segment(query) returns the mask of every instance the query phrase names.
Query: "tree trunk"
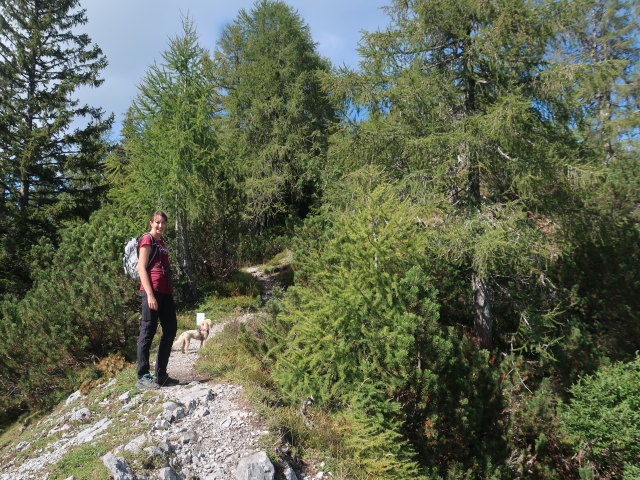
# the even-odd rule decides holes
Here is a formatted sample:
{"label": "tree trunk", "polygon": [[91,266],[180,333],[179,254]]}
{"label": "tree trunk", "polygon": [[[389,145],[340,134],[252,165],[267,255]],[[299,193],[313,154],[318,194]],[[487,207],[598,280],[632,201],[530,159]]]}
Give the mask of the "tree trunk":
{"label": "tree trunk", "polygon": [[471,274],[471,279],[473,295],[474,321],[474,325],[479,343],[481,348],[490,348],[492,343],[492,324],[490,298],[490,294],[487,282],[475,269]]}
{"label": "tree trunk", "polygon": [[[473,298],[474,325],[480,348],[490,348],[492,341],[492,325],[490,295],[490,290],[484,274],[477,267],[473,267],[471,278],[471,286]],[[480,167],[478,159],[466,144],[462,153],[468,163],[467,191],[470,201],[469,207],[474,214],[480,213],[482,206]],[[473,61],[470,45],[472,41],[472,32],[470,28],[467,32],[467,40],[463,43],[464,61],[464,87],[466,115],[471,116],[476,113],[476,92],[477,84],[474,76]],[[472,259],[472,264],[476,263]]]}
{"label": "tree trunk", "polygon": [[180,225],[180,229],[177,233],[181,237],[181,241],[183,248],[182,268],[189,284],[191,295],[191,300],[195,299],[197,295],[196,283],[193,274],[192,264],[190,254],[190,249],[187,231],[187,216],[186,212],[182,211],[179,213]]}

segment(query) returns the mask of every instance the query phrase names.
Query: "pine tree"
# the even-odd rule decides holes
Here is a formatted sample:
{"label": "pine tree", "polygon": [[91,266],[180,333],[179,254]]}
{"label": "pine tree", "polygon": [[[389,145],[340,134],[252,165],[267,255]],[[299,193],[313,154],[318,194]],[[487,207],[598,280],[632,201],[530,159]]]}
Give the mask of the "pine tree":
{"label": "pine tree", "polygon": [[328,130],[335,118],[334,109],[321,84],[319,73],[329,72],[329,63],[318,55],[308,27],[292,8],[280,1],[260,0],[251,11],[240,10],[235,21],[224,29],[216,54],[216,76],[223,94],[222,105],[226,120],[225,137],[225,148],[236,160],[244,179],[247,202],[246,212],[256,233],[270,225],[280,223],[288,216],[304,217],[320,191],[319,175],[327,145]]}
{"label": "pine tree", "polygon": [[79,0],[64,0],[57,2],[38,0],[2,1],[0,5],[0,176],[2,183],[0,210],[3,224],[1,233],[3,273],[0,291],[22,291],[28,283],[24,256],[31,244],[41,235],[54,237],[60,221],[88,216],[99,204],[103,187],[100,177],[100,164],[106,148],[101,136],[110,128],[111,120],[102,120],[102,109],[80,104],[72,95],[82,86],[98,87],[102,82],[98,75],[107,62],[99,47],[92,45],[88,35],[75,33],[76,28],[86,23],[85,10],[77,9]]}

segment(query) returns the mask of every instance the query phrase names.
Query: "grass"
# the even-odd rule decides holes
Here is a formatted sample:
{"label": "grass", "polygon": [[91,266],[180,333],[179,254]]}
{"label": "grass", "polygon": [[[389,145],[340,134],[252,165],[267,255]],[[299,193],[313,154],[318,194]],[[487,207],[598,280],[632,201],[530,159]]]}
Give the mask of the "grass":
{"label": "grass", "polygon": [[267,274],[272,273],[283,270],[290,267],[293,260],[293,253],[289,249],[285,249],[259,268],[263,272]]}
{"label": "grass", "polygon": [[109,474],[101,459],[107,447],[102,443],[91,442],[74,448],[65,455],[54,465],[50,471],[50,478],[54,480],[69,478],[72,474],[77,480],[90,480],[102,478],[110,478]]}

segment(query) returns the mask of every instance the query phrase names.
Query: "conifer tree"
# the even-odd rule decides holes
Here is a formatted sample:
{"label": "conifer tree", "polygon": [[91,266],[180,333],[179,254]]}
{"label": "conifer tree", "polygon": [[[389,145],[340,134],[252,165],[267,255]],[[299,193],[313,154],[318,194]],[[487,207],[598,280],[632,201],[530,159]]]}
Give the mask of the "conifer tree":
{"label": "conifer tree", "polygon": [[319,174],[327,144],[328,129],[335,118],[333,106],[322,88],[318,72],[329,72],[329,63],[318,55],[308,27],[292,8],[280,1],[261,0],[249,11],[241,10],[234,22],[224,29],[216,54],[216,79],[223,93],[222,106],[226,120],[225,147],[237,160],[239,170],[244,177],[247,206],[246,212],[257,232],[289,215],[303,218],[319,192]]}
{"label": "conifer tree", "polygon": [[558,265],[557,277],[569,300],[567,312],[582,319],[579,326],[581,334],[599,344],[583,361],[598,361],[603,349],[615,358],[628,360],[638,349],[640,336],[640,302],[638,298],[636,274],[640,269],[640,235],[638,209],[640,186],[640,157],[637,146],[640,132],[639,95],[640,26],[638,22],[639,3],[625,0],[581,0],[567,3],[563,12],[563,28],[555,43],[548,76],[557,99],[553,112],[564,120],[580,141],[580,155],[591,160],[591,168],[574,170],[572,174],[572,197],[566,199],[564,208],[571,213],[565,216],[563,234],[571,248]]}
{"label": "conifer tree", "polygon": [[393,1],[388,9],[392,24],[384,31],[365,35],[361,49],[363,56],[362,73],[357,76],[344,75],[338,86],[355,94],[355,103],[366,109],[368,118],[360,123],[342,151],[361,152],[362,163],[369,162],[371,158],[411,184],[416,199],[441,209],[438,216],[443,223],[432,231],[442,234],[431,243],[445,261],[459,265],[467,275],[469,304],[480,345],[489,347],[492,341],[496,278],[494,274],[502,269],[502,275],[541,275],[549,240],[540,234],[538,215],[551,191],[551,185],[562,177],[564,130],[545,115],[546,102],[541,87],[541,73],[545,65],[545,47],[553,35],[546,17],[551,11],[540,3],[517,0],[502,0],[489,4],[475,0],[452,2],[421,0],[415,2]]}
{"label": "conifer tree", "polygon": [[183,34],[171,39],[168,48],[163,54],[163,63],[151,65],[140,86],[138,94],[128,112],[123,129],[124,140],[121,147],[109,157],[108,164],[112,186],[110,196],[143,223],[143,219],[157,208],[165,209],[175,225],[176,251],[180,272],[187,280],[194,295],[196,287],[192,266],[191,240],[189,235],[191,222],[213,214],[210,210],[219,182],[215,176],[219,171],[216,154],[217,142],[214,127],[214,88],[211,78],[211,62],[205,49],[199,45],[197,33],[192,21],[187,18],[183,20]]}
{"label": "conifer tree", "polygon": [[601,165],[609,166],[617,156],[623,155],[638,141],[639,107],[638,83],[640,78],[638,63],[640,59],[640,47],[637,40],[640,33],[638,19],[639,7],[637,2],[625,0],[581,0],[570,3],[565,10],[566,26],[559,36],[554,53],[555,69],[558,75],[572,76],[571,88],[564,93],[572,111],[572,117],[581,135],[601,159]]}
{"label": "conifer tree", "polygon": [[110,126],[111,120],[102,120],[102,109],[80,104],[73,94],[81,87],[98,87],[102,82],[98,75],[107,62],[99,47],[85,34],[76,33],[76,28],[86,23],[85,10],[78,9],[78,0],[45,1],[41,0],[1,1],[0,6],[0,178],[2,182],[0,213],[3,223],[0,235],[3,270],[1,291],[22,291],[28,284],[24,255],[39,235],[54,237],[60,221],[81,217],[86,218],[99,203],[102,189],[99,166],[106,147],[101,137]]}

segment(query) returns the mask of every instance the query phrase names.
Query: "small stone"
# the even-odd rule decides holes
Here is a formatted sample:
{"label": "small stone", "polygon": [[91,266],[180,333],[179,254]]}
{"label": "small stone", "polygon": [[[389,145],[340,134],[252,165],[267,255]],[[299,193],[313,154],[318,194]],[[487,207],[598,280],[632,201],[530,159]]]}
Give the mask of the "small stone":
{"label": "small stone", "polygon": [[163,441],[158,444],[158,448],[163,452],[168,454],[173,452],[173,447],[170,443],[166,441]]}
{"label": "small stone", "polygon": [[210,410],[208,408],[204,407],[201,407],[197,409],[194,414],[196,418],[202,418],[210,414]]}
{"label": "small stone", "polygon": [[15,448],[16,451],[19,452],[23,450],[30,445],[30,443],[25,441],[21,441],[23,442],[18,443]]}
{"label": "small stone", "polygon": [[198,437],[196,433],[192,431],[187,431],[189,432],[185,432],[182,436],[182,442],[183,444],[194,443],[197,441]]}
{"label": "small stone", "polygon": [[295,472],[287,462],[283,462],[284,468],[283,470],[284,476],[286,480],[298,480],[298,478]]}
{"label": "small stone", "polygon": [[179,406],[177,403],[173,402],[165,402],[162,406],[165,411],[172,411],[176,410]]}
{"label": "small stone", "polygon": [[78,390],[70,395],[65,402],[65,406],[67,406],[82,396],[81,392]]}
{"label": "small stone", "polygon": [[147,437],[143,434],[131,440],[128,444],[124,446],[124,450],[136,454],[140,452],[143,444],[147,441]]}
{"label": "small stone", "polygon": [[162,480],[181,480],[180,476],[171,468],[170,467],[166,467],[162,469],[161,468],[159,475],[159,479]]}
{"label": "small stone", "polygon": [[275,470],[265,451],[261,451],[242,458],[238,463],[236,469],[236,475],[238,480],[273,480],[275,475]]}
{"label": "small stone", "polygon": [[120,457],[115,457],[112,453],[108,453],[102,457],[103,463],[107,469],[114,480],[134,480],[133,473],[129,465],[124,458]]}
{"label": "small stone", "polygon": [[160,420],[156,422],[155,421],[154,427],[155,429],[160,430],[168,430],[171,426],[171,424],[166,420]]}
{"label": "small stone", "polygon": [[72,421],[80,422],[84,422],[88,420],[89,419],[91,415],[91,411],[87,408],[82,408],[80,409],[75,411],[71,414],[70,419]]}
{"label": "small stone", "polygon": [[118,400],[121,402],[127,402],[129,399],[129,391],[125,392],[118,397]]}
{"label": "small stone", "polygon": [[151,458],[156,457],[160,457],[164,456],[164,452],[159,448],[155,446],[150,446],[143,449],[143,451],[147,453]]}

